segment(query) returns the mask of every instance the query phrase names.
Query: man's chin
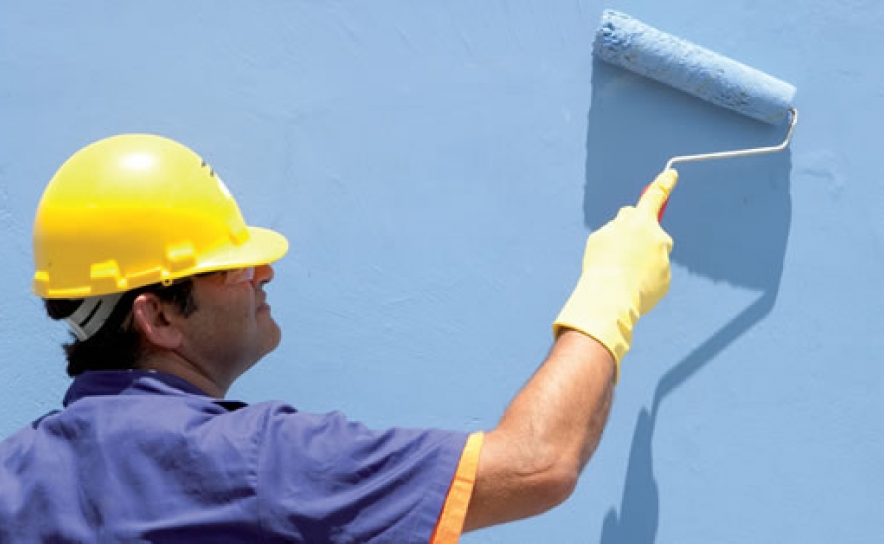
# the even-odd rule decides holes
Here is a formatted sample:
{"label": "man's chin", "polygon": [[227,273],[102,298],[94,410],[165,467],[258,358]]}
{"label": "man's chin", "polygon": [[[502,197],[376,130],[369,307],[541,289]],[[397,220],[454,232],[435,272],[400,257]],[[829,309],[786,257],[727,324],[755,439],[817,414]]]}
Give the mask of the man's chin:
{"label": "man's chin", "polygon": [[269,327],[267,342],[265,344],[266,347],[264,351],[264,355],[268,354],[276,349],[280,345],[282,337],[282,333],[281,329],[275,321],[274,322],[271,317],[271,327]]}

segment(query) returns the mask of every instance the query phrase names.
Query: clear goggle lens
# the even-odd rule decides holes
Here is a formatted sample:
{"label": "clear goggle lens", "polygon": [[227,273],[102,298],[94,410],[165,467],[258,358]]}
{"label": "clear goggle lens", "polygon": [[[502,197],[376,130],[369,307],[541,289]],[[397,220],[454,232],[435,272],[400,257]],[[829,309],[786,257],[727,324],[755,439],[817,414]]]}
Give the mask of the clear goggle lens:
{"label": "clear goggle lens", "polygon": [[224,278],[224,283],[228,285],[239,284],[239,283],[250,282],[255,278],[255,267],[242,267],[244,268],[229,269],[220,271]]}

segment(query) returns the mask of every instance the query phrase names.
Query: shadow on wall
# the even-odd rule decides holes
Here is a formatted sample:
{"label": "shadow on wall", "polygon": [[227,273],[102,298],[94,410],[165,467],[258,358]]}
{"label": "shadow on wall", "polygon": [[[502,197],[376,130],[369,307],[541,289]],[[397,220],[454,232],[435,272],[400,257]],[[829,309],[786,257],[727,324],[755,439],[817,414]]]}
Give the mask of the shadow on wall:
{"label": "shadow on wall", "polygon": [[[607,513],[600,542],[604,544],[654,544],[659,523],[659,493],[653,469],[653,435],[662,402],[729,345],[768,315],[776,301],[790,225],[791,207],[789,191],[790,155],[789,150],[765,156],[680,165],[680,182],[674,192],[662,224],[675,240],[672,262],[702,277],[759,292],[758,298],[682,360],[674,363],[658,382],[651,409],[642,409],[636,424],[621,505]],[[592,100],[588,123],[586,183],[584,206],[586,226],[595,230],[613,217],[621,206],[635,203],[644,186],[658,174],[671,156],[779,144],[785,136],[785,127],[772,127],[715,106],[681,92],[596,60],[593,67]],[[694,315],[702,320],[704,308],[698,307]]]}

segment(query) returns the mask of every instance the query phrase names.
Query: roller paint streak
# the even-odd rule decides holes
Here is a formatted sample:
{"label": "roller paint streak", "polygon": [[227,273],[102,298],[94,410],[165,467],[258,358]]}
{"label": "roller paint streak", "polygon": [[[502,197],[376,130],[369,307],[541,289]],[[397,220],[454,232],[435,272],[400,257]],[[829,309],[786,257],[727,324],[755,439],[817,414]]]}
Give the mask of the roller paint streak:
{"label": "roller paint streak", "polygon": [[594,44],[594,52],[600,59],[681,90],[704,100],[770,124],[780,124],[787,120],[796,91],[795,87],[758,70],[651,27],[625,14],[611,10],[604,10]]}

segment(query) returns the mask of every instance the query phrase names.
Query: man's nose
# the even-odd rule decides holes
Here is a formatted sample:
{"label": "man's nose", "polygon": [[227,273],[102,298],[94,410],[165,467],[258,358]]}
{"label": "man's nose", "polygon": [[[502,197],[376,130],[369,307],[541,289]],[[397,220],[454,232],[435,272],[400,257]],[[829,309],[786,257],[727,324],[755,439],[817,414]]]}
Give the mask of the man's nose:
{"label": "man's nose", "polygon": [[257,285],[262,285],[270,282],[274,277],[275,273],[273,267],[269,264],[266,264],[255,267],[255,275],[253,279],[253,283]]}

